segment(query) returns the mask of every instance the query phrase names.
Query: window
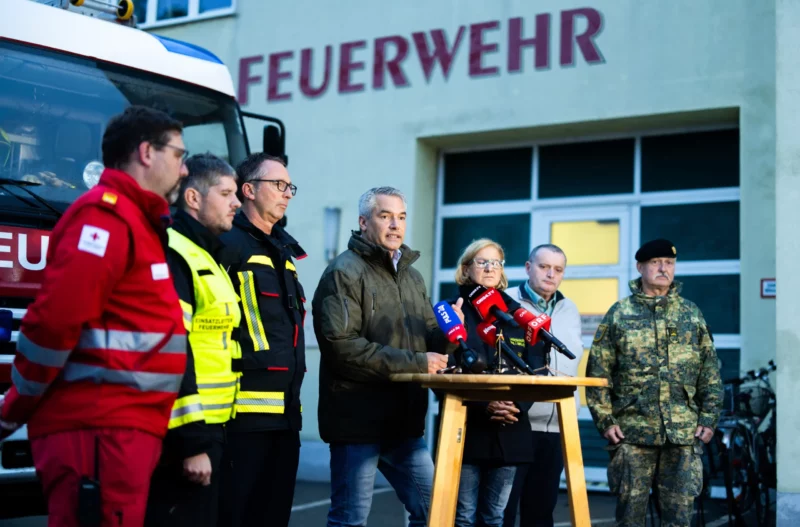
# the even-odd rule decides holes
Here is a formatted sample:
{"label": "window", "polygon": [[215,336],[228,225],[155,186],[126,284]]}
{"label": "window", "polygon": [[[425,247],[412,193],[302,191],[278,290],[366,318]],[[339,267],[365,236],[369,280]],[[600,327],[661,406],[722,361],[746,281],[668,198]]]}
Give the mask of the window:
{"label": "window", "polygon": [[556,198],[629,193],[633,192],[634,180],[634,139],[621,139],[542,146],[539,151],[538,198]]}
{"label": "window", "polygon": [[441,268],[455,268],[458,263],[458,259],[466,247],[474,240],[486,237],[492,239],[503,247],[505,255],[506,266],[524,265],[528,255],[530,239],[530,214],[514,214],[512,215],[484,216],[449,218],[444,219]]}
{"label": "window", "polygon": [[739,187],[739,129],[713,131],[642,137],[642,192],[730,187]]}
{"label": "window", "polygon": [[[702,312],[707,324],[714,335],[721,334],[740,334],[740,275],[716,275],[676,276],[675,280],[682,284],[681,296],[695,303]],[[676,268],[680,274],[680,260]]]}
{"label": "window", "polygon": [[235,10],[237,0],[137,0],[134,4],[135,15],[139,26],[157,26],[190,21],[197,19],[201,19],[232,14]]}
{"label": "window", "polygon": [[673,242],[677,248],[679,261],[697,261],[739,259],[740,243],[739,201],[680,205],[650,206],[641,208],[641,243],[657,238],[666,238]]}
{"label": "window", "polygon": [[527,200],[531,198],[531,182],[532,148],[517,148],[497,150],[450,154],[445,156],[444,165],[445,176],[444,183],[444,204],[512,200]]}

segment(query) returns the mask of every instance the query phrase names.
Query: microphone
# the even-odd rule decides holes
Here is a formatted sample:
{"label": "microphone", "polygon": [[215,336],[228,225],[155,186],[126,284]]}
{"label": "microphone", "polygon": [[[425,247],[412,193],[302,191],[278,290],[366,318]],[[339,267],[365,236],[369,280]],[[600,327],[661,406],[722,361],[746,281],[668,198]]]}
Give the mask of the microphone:
{"label": "microphone", "polygon": [[465,340],[467,336],[466,330],[449,303],[445,301],[441,301],[434,306],[434,313],[438,324],[449,342],[458,344],[461,351],[461,357],[462,367],[472,373],[483,373],[487,367],[486,361],[477,353],[466,345]]}
{"label": "microphone", "polygon": [[[514,352],[505,342],[500,340],[501,350],[509,361],[513,363],[520,370],[530,375],[535,375],[533,369]],[[485,343],[493,347],[497,345],[497,328],[493,325],[486,322],[482,322],[476,327],[479,338]]]}
{"label": "microphone", "polygon": [[476,284],[468,294],[468,299],[479,314],[484,322],[491,324],[498,320],[514,328],[520,328],[519,324],[507,313],[508,308],[500,292],[493,288],[486,288]]}
{"label": "microphone", "polygon": [[526,326],[526,332],[525,339],[530,345],[534,345],[540,341],[544,341],[548,348],[551,346],[570,359],[575,359],[576,357],[565,345],[550,332],[551,318],[544,313],[536,316],[521,307],[514,314],[514,320],[520,324]]}

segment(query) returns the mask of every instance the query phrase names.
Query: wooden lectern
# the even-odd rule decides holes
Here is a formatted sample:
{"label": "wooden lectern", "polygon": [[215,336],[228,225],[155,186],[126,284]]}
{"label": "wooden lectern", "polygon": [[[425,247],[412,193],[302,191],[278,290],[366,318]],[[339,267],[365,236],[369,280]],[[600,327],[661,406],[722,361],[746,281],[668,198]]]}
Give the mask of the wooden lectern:
{"label": "wooden lectern", "polygon": [[485,374],[395,374],[390,377],[393,382],[415,382],[444,394],[436,458],[432,500],[428,527],[442,527],[454,525],[466,427],[466,412],[465,401],[490,401],[494,400],[552,402],[557,404],[572,522],[573,526],[590,526],[590,517],[574,395],[577,386],[602,387],[608,386],[605,379],[573,377]]}

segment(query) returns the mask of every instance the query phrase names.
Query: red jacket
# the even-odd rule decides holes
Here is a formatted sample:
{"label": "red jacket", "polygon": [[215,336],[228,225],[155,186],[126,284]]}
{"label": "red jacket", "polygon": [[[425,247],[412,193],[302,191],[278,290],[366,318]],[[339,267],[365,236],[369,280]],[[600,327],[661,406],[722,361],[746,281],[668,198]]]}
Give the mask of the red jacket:
{"label": "red jacket", "polygon": [[181,307],[171,279],[165,257],[168,204],[163,198],[141,188],[128,174],[106,168],[98,185],[79,198],[66,212],[52,232],[42,288],[22,320],[12,372],[13,385],[4,402],[2,420],[27,424],[30,438],[58,432],[86,428],[135,428],[163,438],[184,371],[186,360],[186,338]]}

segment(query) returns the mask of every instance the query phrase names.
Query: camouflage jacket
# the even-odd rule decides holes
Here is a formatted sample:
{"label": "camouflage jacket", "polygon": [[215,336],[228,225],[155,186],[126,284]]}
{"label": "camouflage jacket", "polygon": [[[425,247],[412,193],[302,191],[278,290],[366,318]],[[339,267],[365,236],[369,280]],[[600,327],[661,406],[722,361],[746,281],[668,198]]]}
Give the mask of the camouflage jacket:
{"label": "camouflage jacket", "polygon": [[697,425],[715,428],[721,406],[722,392],[720,374],[712,336],[698,307],[693,303],[679,296],[681,284],[674,282],[666,297],[649,297],[641,291],[641,278],[630,282],[632,295],[619,301],[610,308],[596,332],[588,359],[587,376],[608,379],[609,388],[586,388],[587,401],[596,425],[601,434],[613,425],[619,425],[628,443],[643,445],[661,445],[667,441],[680,445],[692,445]]}

